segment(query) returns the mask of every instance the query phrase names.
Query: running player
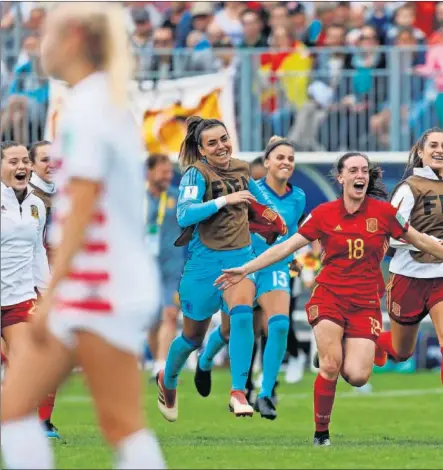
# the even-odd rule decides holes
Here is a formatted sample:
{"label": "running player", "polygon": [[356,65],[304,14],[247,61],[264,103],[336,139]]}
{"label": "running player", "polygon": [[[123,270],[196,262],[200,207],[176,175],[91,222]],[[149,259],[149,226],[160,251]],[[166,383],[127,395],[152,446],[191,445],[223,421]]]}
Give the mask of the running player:
{"label": "running player", "polygon": [[[226,302],[231,322],[231,333],[229,345],[231,364],[232,387],[229,405],[235,416],[252,416],[254,410],[248,403],[244,393],[254,342],[252,306],[255,294],[254,276],[249,276],[233,289],[223,294],[213,285],[221,267],[231,267],[237,264],[239,259],[247,261],[253,258],[248,221],[248,206],[257,200],[273,205],[250,177],[248,164],[232,157],[232,144],[225,126],[220,120],[191,117],[188,121],[187,134],[180,151],[179,160],[185,172],[180,184],[177,214],[179,225],[185,229],[178,243],[184,244],[190,241],[188,257],[179,288],[180,299],[184,316],[183,333],[173,341],[169,350],[165,369],[158,374],[158,406],[164,417],[171,422],[178,418],[178,406],[176,392],[178,376],[189,355],[201,346],[213,314],[222,308],[222,301]],[[271,210],[267,209],[275,220],[280,221],[281,234],[287,230],[281,218]]]}
{"label": "running player", "polygon": [[128,47],[124,10],[117,4],[107,4],[105,8],[100,2],[60,3],[48,15],[42,43],[42,59],[47,73],[67,83],[70,88],[62,114],[58,135],[53,147],[55,178],[58,194],[54,202],[50,241],[56,249],[51,281],[31,320],[32,334],[25,352],[7,372],[2,392],[2,440],[3,461],[6,468],[54,468],[50,446],[34,413],[35,406],[70,373],[75,360],[82,368],[88,388],[92,395],[101,429],[107,441],[116,451],[116,469],[164,468],[165,464],[155,437],[144,428],[142,397],[142,378],[137,359],[142,352],[147,328],[158,307],[158,286],[151,274],[152,262],[147,257],[144,242],[143,204],[144,196],[143,166],[144,152],[139,130],[127,105],[127,86],[131,73],[131,57]]}
{"label": "running player", "polygon": [[[378,344],[397,361],[405,361],[414,353],[420,321],[429,314],[433,322],[441,349],[443,354],[443,262],[421,252],[413,251],[412,247],[398,241],[392,240],[392,246],[397,248],[389,267],[391,275],[387,287],[387,306],[391,321],[391,330],[380,334]],[[432,128],[427,130],[412,148],[405,174],[413,174],[403,180],[393,192],[392,204],[397,207],[400,214],[417,230],[443,241],[443,129]],[[441,368],[441,380],[443,385],[443,362]]]}
{"label": "running player", "polygon": [[241,281],[248,275],[282,260],[311,241],[318,239],[324,250],[323,268],[316,279],[317,285],[306,307],[309,322],[313,328],[319,352],[320,370],[314,384],[314,412],[315,426],[314,445],[330,446],[329,425],[335,394],[337,380],[340,373],[352,386],[363,386],[371,375],[376,347],[375,343],[381,331],[380,288],[381,271],[380,266],[390,236],[397,239],[402,237],[421,250],[443,259],[443,246],[429,237],[410,227],[389,203],[375,199],[370,196],[388,196],[381,184],[381,169],[371,165],[367,157],[359,153],[352,152],[341,156],[336,165],[337,180],[343,189],[342,196],[335,201],[322,204],[312,211],[297,233],[282,244],[271,248],[254,260],[241,267],[226,270],[215,282],[225,290]]}
{"label": "running player", "polygon": [[[289,325],[290,287],[289,266],[293,256],[289,257],[257,273],[256,282],[256,300],[263,313],[263,325],[267,338],[263,359],[263,378],[262,385],[254,406],[263,418],[274,420],[277,416],[275,406],[271,398],[278,373],[286,350]],[[279,244],[297,231],[298,223],[305,209],[306,201],[305,194],[300,188],[293,186],[288,182],[295,168],[294,149],[289,141],[275,136],[270,139],[264,154],[264,165],[267,170],[266,177],[256,183],[261,190],[267,194],[288,226],[288,233],[284,236],[278,238],[274,245]],[[228,343],[229,335],[229,317],[222,313],[222,325],[211,333],[206,347],[200,356],[195,375],[195,385],[201,396],[209,396],[211,388],[211,371],[215,355]],[[269,246],[260,234],[252,234],[254,255],[258,255],[267,250]]]}
{"label": "running player", "polygon": [[49,272],[48,263],[43,243],[43,234],[46,218],[44,205],[28,186],[31,170],[31,164],[26,147],[14,141],[7,141],[0,144],[1,160],[1,333],[7,347],[8,367],[13,367],[25,351],[29,325],[26,324],[29,313],[33,309],[36,297],[35,287],[41,290],[47,287],[49,280]]}
{"label": "running player", "polygon": [[[51,254],[49,246],[46,239],[47,228],[50,221],[51,211],[51,199],[55,193],[55,185],[52,180],[52,166],[49,154],[49,150],[51,146],[51,142],[44,140],[33,144],[29,151],[29,155],[32,165],[32,173],[29,185],[33,190],[35,195],[39,197],[45,205],[46,219],[46,226],[44,232],[44,242],[49,262],[51,262]],[[52,438],[60,438],[57,428],[53,424],[51,419],[55,403],[56,392],[51,392],[38,407],[38,414],[46,430],[47,437]]]}

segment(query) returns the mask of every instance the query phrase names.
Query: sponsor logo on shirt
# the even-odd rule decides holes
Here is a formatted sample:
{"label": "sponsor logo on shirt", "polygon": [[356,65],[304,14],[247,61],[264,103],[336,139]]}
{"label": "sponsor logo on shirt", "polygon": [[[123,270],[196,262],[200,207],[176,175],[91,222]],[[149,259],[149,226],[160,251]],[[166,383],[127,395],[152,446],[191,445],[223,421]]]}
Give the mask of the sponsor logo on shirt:
{"label": "sponsor logo on shirt", "polygon": [[340,225],[340,224],[336,226],[334,230],[335,231],[342,231],[343,230],[341,226]]}
{"label": "sponsor logo on shirt", "polygon": [[32,205],[30,206],[31,212],[31,216],[37,219],[39,218],[39,214],[38,207],[36,205]]}
{"label": "sponsor logo on shirt", "polygon": [[366,228],[368,232],[373,233],[377,232],[378,230],[378,220],[375,218],[369,218],[367,219],[366,220]]}
{"label": "sponsor logo on shirt", "polygon": [[197,197],[198,193],[198,186],[186,186],[184,189],[184,193],[183,195],[184,199],[194,199]]}

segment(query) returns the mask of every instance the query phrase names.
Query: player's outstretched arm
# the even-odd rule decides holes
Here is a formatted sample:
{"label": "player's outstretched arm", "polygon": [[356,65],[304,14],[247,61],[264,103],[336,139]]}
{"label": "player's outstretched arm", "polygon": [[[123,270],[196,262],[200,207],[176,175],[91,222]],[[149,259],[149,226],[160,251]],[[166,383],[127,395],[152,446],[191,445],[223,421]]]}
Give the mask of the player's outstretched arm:
{"label": "player's outstretched arm", "polygon": [[431,237],[425,234],[419,232],[410,226],[409,226],[408,231],[404,235],[404,239],[413,245],[421,251],[425,252],[432,255],[437,258],[443,260],[443,246],[437,241]]}
{"label": "player's outstretched arm", "polygon": [[218,285],[222,289],[226,289],[238,283],[249,274],[253,273],[273,264],[287,257],[294,252],[310,243],[311,242],[298,233],[296,233],[283,243],[273,246],[258,257],[242,266],[242,267],[223,270],[223,274],[217,278],[214,285]]}

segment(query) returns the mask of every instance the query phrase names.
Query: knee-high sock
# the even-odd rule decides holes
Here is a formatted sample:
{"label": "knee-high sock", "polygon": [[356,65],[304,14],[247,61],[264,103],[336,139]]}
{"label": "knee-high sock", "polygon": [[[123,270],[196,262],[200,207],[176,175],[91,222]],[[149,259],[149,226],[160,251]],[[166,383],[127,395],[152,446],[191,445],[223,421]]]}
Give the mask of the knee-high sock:
{"label": "knee-high sock", "polygon": [[251,363],[249,368],[247,380],[246,385],[246,389],[251,391],[254,389],[253,378],[253,367],[256,356],[258,351],[257,340],[254,340],[253,346],[253,350],[251,358]]}
{"label": "knee-high sock", "polygon": [[164,375],[164,383],[167,389],[175,389],[177,386],[177,379],[190,354],[200,345],[187,338],[182,335],[180,335],[172,342],[168,352]]}
{"label": "knee-high sock", "polygon": [[337,380],[328,380],[324,378],[318,373],[314,383],[314,412],[315,430],[319,432],[328,430],[335,396]]}
{"label": "knee-high sock", "polygon": [[229,351],[231,367],[232,390],[236,390],[245,391],[249,368],[251,364],[253,346],[254,342],[253,319],[253,312],[252,307],[245,305],[239,305],[230,310],[230,323],[231,327],[229,345]]}
{"label": "knee-high sock", "polygon": [[286,351],[289,326],[289,319],[287,315],[278,314],[271,317],[268,322],[268,336],[263,358],[263,378],[262,387],[258,397],[271,397],[273,388],[282,362]]}
{"label": "knee-high sock", "polygon": [[208,341],[202,353],[199,358],[199,366],[202,370],[207,371],[211,370],[213,366],[213,361],[218,352],[220,352],[227,343],[226,339],[223,336],[221,330],[221,325],[219,327],[213,330],[209,336]]}
{"label": "knee-high sock", "polygon": [[381,333],[377,340],[377,346],[383,350],[397,362],[402,362],[406,361],[410,357],[402,357],[398,355],[394,348],[392,344],[392,335],[391,331],[386,331]]}
{"label": "knee-high sock", "polygon": [[48,440],[45,435],[43,428],[37,416],[33,415],[18,420],[2,423],[2,431],[1,448],[5,467],[12,470],[19,469],[54,469],[54,464],[52,451]]}
{"label": "knee-high sock", "polygon": [[56,392],[48,394],[48,395],[40,404],[38,408],[38,412],[39,418],[42,421],[46,421],[51,419],[52,413],[54,408],[56,396]]}
{"label": "knee-high sock", "polygon": [[119,455],[117,467],[119,470],[146,469],[157,469],[161,470],[167,468],[158,442],[154,434],[144,429],[143,429],[129,436],[128,436],[118,443],[118,451]]}

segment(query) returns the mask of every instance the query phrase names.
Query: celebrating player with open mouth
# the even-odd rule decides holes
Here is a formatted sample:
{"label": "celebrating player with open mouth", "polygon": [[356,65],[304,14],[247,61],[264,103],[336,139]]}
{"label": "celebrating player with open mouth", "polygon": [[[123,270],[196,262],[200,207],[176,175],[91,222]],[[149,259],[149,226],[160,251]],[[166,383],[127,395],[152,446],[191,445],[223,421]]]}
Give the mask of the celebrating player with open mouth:
{"label": "celebrating player with open mouth", "polygon": [[[378,345],[398,361],[405,361],[414,353],[420,321],[429,313],[443,354],[443,263],[438,259],[414,250],[400,241],[396,241],[391,245],[397,248],[390,265],[391,276],[387,288],[387,306],[391,321],[391,330],[380,335]],[[405,174],[413,173],[398,185],[393,195],[392,203],[403,217],[416,229],[442,241],[443,237],[443,129],[431,128],[425,132],[412,149]],[[443,361],[441,367],[441,380],[443,385]]]}
{"label": "celebrating player with open mouth", "polygon": [[[261,390],[255,403],[255,409],[260,412],[262,417],[273,420],[278,416],[272,399],[272,393],[280,367],[286,351],[289,323],[290,288],[289,265],[293,259],[290,257],[256,274],[257,302],[263,311],[266,322],[265,327],[268,337],[263,358],[263,380]],[[294,149],[292,143],[275,135],[267,145],[264,157],[264,164],[267,171],[266,177],[256,183],[262,191],[268,195],[288,226],[288,234],[277,239],[275,243],[281,243],[297,231],[299,221],[305,209],[306,200],[304,192],[299,188],[288,183],[295,167]],[[222,326],[211,333],[208,343],[200,357],[196,368],[195,381],[196,388],[202,396],[209,396],[211,388],[211,371],[214,357],[228,341],[229,335],[229,317],[223,313],[222,318]],[[265,239],[260,234],[253,234],[252,238],[254,254],[260,254],[270,248]]]}
{"label": "celebrating player with open mouth", "polygon": [[382,326],[379,294],[383,288],[379,285],[382,279],[380,265],[391,236],[397,239],[401,237],[422,251],[443,260],[443,247],[437,242],[409,226],[391,204],[373,198],[387,196],[381,181],[381,169],[372,165],[365,155],[355,152],[344,154],[338,161],[335,168],[337,180],[343,189],[342,196],[335,201],[322,204],[313,210],[296,234],[283,243],[271,248],[255,259],[240,267],[225,270],[215,283],[225,290],[241,281],[247,276],[279,261],[316,239],[320,241],[324,250],[323,268],[317,278],[317,285],[306,307],[309,322],[313,327],[319,354],[320,370],[314,384],[314,410],[315,426],[314,445],[330,446],[329,425],[339,373],[353,386],[363,386],[371,375],[377,342]]}
{"label": "celebrating player with open mouth", "polygon": [[154,317],[158,304],[158,285],[145,251],[143,223],[143,167],[144,151],[138,128],[128,107],[127,86],[132,70],[124,12],[120,5],[95,2],[66,3],[60,2],[48,16],[42,43],[42,59],[47,73],[66,82],[70,87],[63,110],[54,149],[55,182],[59,193],[54,201],[50,243],[56,248],[51,281],[31,320],[32,334],[26,349],[7,372],[2,392],[2,460],[7,468],[54,468],[52,452],[34,410],[39,402],[69,375],[75,362],[80,365],[92,396],[104,437],[116,452],[116,469],[164,468],[165,464],[155,437],[144,427],[141,380],[138,364],[150,318]]}
{"label": "celebrating player with open mouth", "polygon": [[[226,303],[229,310],[231,329],[229,348],[232,383],[229,407],[236,416],[252,416],[253,409],[246,400],[245,394],[246,382],[252,355],[254,337],[253,326],[253,303],[255,295],[254,275],[249,276],[228,292],[222,293],[213,285],[222,267],[228,268],[236,265],[239,259],[247,261],[253,258],[248,219],[248,206],[256,202],[272,203],[250,177],[248,163],[232,157],[232,144],[225,125],[220,120],[191,117],[188,121],[187,134],[180,151],[179,160],[186,171],[181,180],[177,212],[179,225],[186,229],[177,243],[184,244],[189,243],[189,253],[179,288],[180,299],[184,316],[183,333],[172,342],[169,350],[165,369],[158,374],[158,406],[164,417],[171,422],[178,418],[178,402],[176,392],[178,376],[190,354],[202,344],[212,316]],[[282,233],[287,230],[283,220],[277,213],[273,213],[274,222],[278,222]]]}

